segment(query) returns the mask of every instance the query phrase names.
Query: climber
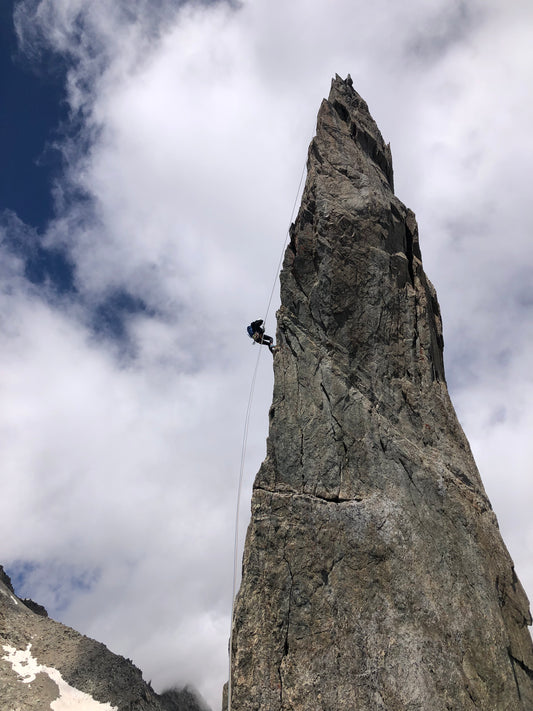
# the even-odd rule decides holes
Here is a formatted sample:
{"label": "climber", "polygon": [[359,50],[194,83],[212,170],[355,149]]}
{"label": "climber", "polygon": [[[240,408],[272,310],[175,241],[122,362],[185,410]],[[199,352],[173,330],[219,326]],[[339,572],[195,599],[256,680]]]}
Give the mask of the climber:
{"label": "climber", "polygon": [[276,352],[276,348],[273,344],[273,338],[265,334],[264,328],[262,326],[263,320],[259,319],[251,323],[247,328],[248,335],[256,342],[258,343],[267,345],[271,353],[273,354]]}

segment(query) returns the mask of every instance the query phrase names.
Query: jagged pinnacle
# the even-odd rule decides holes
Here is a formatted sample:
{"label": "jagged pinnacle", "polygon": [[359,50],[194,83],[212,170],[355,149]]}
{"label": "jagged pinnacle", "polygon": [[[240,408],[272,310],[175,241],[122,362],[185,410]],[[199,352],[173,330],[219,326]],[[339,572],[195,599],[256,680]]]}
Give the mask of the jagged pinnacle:
{"label": "jagged pinnacle", "polygon": [[444,377],[442,327],[436,294],[423,269],[415,216],[394,196],[390,151],[351,80],[336,77],[319,111],[316,135],[309,148],[308,173],[300,210],[293,226],[281,276],[282,305],[278,315],[278,345],[267,454],[255,481],[250,524],[244,554],[242,583],[235,610],[232,657],[232,711],[268,710],[403,711],[497,709],[530,711],[533,707],[533,651],[527,627],[531,622],[527,599],[517,579],[466,440],[450,401]]}

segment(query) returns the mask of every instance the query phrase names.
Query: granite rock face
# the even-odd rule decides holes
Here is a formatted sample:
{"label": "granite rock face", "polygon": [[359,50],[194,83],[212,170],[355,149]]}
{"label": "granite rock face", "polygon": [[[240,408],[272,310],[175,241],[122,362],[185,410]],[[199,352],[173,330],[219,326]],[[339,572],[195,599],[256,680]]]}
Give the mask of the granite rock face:
{"label": "granite rock face", "polygon": [[[82,708],[88,711],[208,711],[202,702],[190,691],[170,691],[158,696],[143,679],[141,672],[128,660],[111,652],[103,645],[47,617],[43,607],[30,601],[36,612],[15,595],[10,579],[0,565],[0,708],[16,711],[42,711],[53,708],[68,710]],[[64,688],[62,682],[66,683],[71,689]],[[80,692],[87,695],[80,699]]]}
{"label": "granite rock face", "polygon": [[309,148],[307,181],[281,274],[281,308],[278,314],[278,352],[274,358],[275,382],[266,457],[254,482],[251,520],[245,545],[242,580],[233,621],[231,708],[235,711],[321,710],[356,711],[531,711],[533,707],[533,655],[528,602],[502,539],[468,444],[449,398],[444,374],[442,326],[436,292],[423,270],[415,215],[394,196],[391,154],[361,97],[353,89],[351,80],[337,77],[319,111],[316,135]]}

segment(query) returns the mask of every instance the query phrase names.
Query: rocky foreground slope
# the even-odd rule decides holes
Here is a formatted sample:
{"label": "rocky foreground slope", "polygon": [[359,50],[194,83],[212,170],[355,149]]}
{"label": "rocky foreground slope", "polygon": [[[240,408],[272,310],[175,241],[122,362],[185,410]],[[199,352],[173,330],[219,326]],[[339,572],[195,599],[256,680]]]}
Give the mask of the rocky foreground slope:
{"label": "rocky foreground slope", "polygon": [[268,710],[395,711],[531,711],[533,707],[533,657],[528,603],[504,544],[465,437],[448,396],[444,372],[441,318],[435,291],[423,270],[415,215],[394,196],[391,154],[367,108],[348,80],[335,78],[318,114],[317,133],[309,148],[307,182],[281,275],[281,308],[278,314],[279,351],[274,358],[275,382],[266,457],[255,480],[250,524],[244,552],[243,577],[233,620],[231,707],[234,711]]}
{"label": "rocky foreground slope", "polygon": [[143,680],[141,673],[130,661],[109,651],[104,645],[82,635],[74,630],[48,618],[43,607],[28,600],[21,600],[15,594],[9,578],[0,567],[0,711],[126,711],[207,711],[206,707],[188,689],[172,691],[159,695]]}

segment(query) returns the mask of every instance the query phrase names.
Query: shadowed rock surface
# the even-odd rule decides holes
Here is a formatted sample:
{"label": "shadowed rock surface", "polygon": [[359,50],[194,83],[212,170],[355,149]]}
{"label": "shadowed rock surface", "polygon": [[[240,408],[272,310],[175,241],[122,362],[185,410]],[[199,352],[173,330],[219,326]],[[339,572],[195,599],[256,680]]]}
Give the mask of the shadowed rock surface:
{"label": "shadowed rock surface", "polygon": [[468,444],[449,398],[444,375],[442,327],[436,292],[423,271],[415,215],[394,196],[391,153],[349,77],[344,81],[337,76],[318,113],[317,134],[309,148],[307,181],[281,274],[281,307],[278,313],[278,352],[274,359],[275,382],[266,457],[254,482],[251,519],[244,551],[243,576],[233,620],[232,710],[439,711],[531,711],[533,707],[533,657],[528,603],[502,539]]}
{"label": "shadowed rock surface", "polygon": [[165,692],[161,695],[162,708],[166,711],[210,711],[208,706],[199,697],[193,689],[186,687],[182,689],[172,689]]}
{"label": "shadowed rock surface", "polygon": [[[75,689],[88,694],[95,701],[100,702],[102,711],[114,708],[118,711],[209,711],[191,690],[172,691],[159,695],[143,680],[141,672],[128,660],[111,652],[103,645],[43,615],[43,607],[30,601],[37,611],[32,611],[22,600],[16,597],[9,577],[0,565],[0,709],[14,711],[46,711],[60,696],[58,684],[43,670],[30,683],[17,674],[8,658],[10,648],[21,652],[31,646],[29,651],[39,665],[57,670],[65,681]],[[64,705],[61,709],[82,708],[73,703]]]}

